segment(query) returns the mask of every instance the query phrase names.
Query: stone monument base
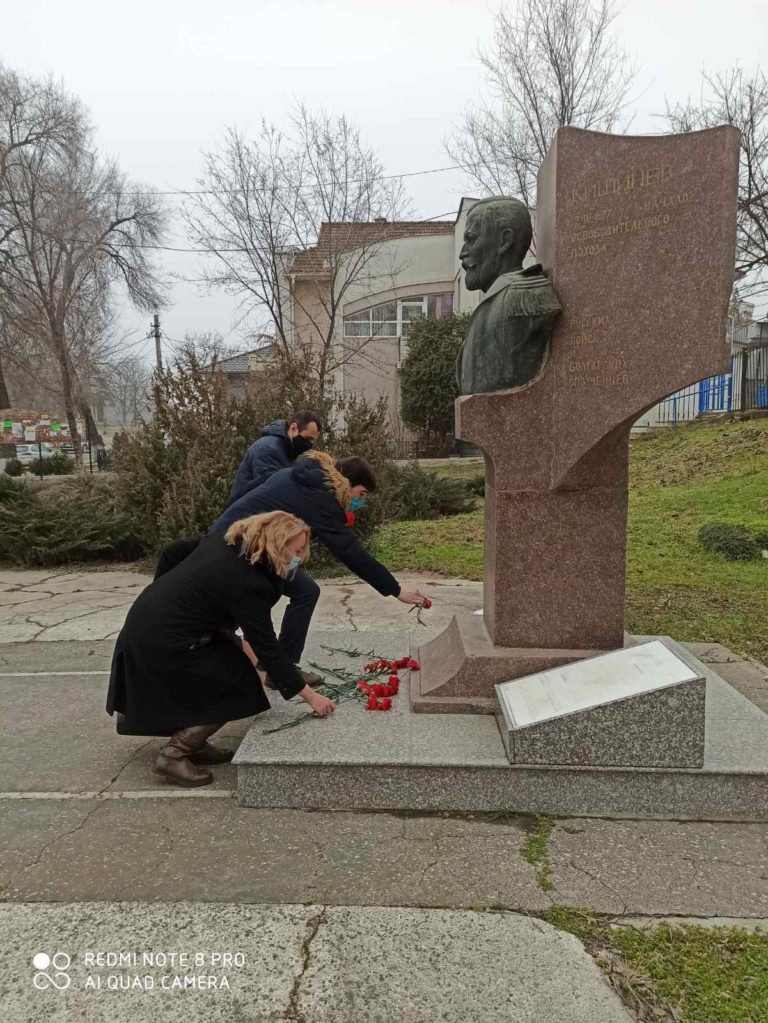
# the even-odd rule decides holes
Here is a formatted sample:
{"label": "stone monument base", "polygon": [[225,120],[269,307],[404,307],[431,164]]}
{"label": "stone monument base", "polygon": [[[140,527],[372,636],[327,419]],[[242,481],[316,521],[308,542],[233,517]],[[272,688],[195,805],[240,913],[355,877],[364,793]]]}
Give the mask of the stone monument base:
{"label": "stone monument base", "polygon": [[[408,698],[408,679],[403,684],[390,713],[368,713],[358,700],[340,704],[333,716],[267,735],[264,731],[308,712],[300,699],[286,703],[276,696],[273,710],[255,718],[233,761],[237,771],[237,801],[241,807],[393,811],[428,813],[515,813],[571,816],[768,821],[768,715],[678,644],[670,645],[706,679],[706,729],[704,763],[700,769],[668,767],[553,766],[510,764],[495,717],[482,714],[414,714]],[[352,660],[344,654],[328,652],[349,642],[349,633],[311,633],[307,659],[348,669]],[[382,657],[398,657],[403,651],[399,635],[359,634]],[[730,662],[739,662],[738,656],[725,653]],[[417,673],[412,672],[409,683],[415,686]]]}
{"label": "stone monument base", "polygon": [[527,648],[502,647],[494,645],[486,629],[482,615],[463,614],[454,616],[450,624],[440,635],[417,647],[412,646],[411,653],[420,663],[421,671],[414,675],[411,688],[411,703],[414,713],[430,713],[495,714],[497,707],[495,685],[603,653],[603,650]]}

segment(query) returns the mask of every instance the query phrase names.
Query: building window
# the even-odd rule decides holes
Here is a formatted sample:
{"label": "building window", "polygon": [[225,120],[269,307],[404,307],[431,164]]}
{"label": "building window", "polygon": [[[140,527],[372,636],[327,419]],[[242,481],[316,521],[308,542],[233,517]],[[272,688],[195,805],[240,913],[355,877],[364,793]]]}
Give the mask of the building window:
{"label": "building window", "polygon": [[410,297],[378,305],[344,318],[344,336],[348,338],[366,338],[379,337],[406,338],[412,322],[422,316],[440,318],[453,314],[453,293],[444,293],[435,295]]}
{"label": "building window", "polygon": [[360,338],[375,337],[398,337],[398,302],[390,302],[373,307],[361,312],[345,317],[344,322],[344,337]]}
{"label": "building window", "polygon": [[453,293],[445,293],[443,294],[433,295],[427,296],[427,316],[431,318],[440,318],[452,315],[453,311]]}

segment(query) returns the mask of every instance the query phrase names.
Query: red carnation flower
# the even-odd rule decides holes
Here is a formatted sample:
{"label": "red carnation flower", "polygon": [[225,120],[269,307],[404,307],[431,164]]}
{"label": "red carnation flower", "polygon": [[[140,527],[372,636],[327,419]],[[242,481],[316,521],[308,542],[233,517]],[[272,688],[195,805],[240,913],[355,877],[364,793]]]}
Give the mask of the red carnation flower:
{"label": "red carnation flower", "polygon": [[383,659],[378,660],[367,663],[364,670],[366,674],[372,674],[387,671],[391,671],[394,666],[393,663]]}
{"label": "red carnation flower", "polygon": [[378,709],[385,711],[389,711],[392,706],[392,698],[384,698],[381,702]]}
{"label": "red carnation flower", "polygon": [[352,512],[346,512],[346,527],[353,527],[356,521],[355,514]]}

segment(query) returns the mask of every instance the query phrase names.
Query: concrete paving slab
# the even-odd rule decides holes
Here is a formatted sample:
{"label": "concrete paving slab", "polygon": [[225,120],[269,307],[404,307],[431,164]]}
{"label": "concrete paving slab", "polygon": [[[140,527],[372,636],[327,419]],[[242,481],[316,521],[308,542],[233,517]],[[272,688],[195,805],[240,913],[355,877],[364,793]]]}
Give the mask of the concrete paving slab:
{"label": "concrete paving slab", "polygon": [[99,640],[90,642],[74,641],[49,642],[44,644],[19,642],[0,644],[0,676],[13,672],[19,673],[46,672],[76,672],[109,671],[114,649],[114,640]]}
{"label": "concrete paving slab", "polygon": [[[575,937],[557,931],[537,920],[500,914],[468,914],[451,911],[381,910],[338,909],[327,911],[310,946],[309,962],[302,976],[299,1006],[313,1023],[389,1023],[394,1019],[415,1023],[465,1023],[472,1020],[494,1023],[513,1019],[519,1023],[601,1023],[629,1023],[630,1017]],[[356,966],[361,962],[370,964],[361,976]]]}
{"label": "concrete paving slab", "polygon": [[53,594],[67,594],[87,592],[94,590],[115,590],[140,592],[152,579],[152,575],[123,570],[113,571],[85,571],[80,572],[56,574],[36,582],[24,584],[26,589],[41,588]]}
{"label": "concrete paving slab", "polygon": [[102,591],[92,590],[82,593],[32,594],[26,591],[23,597],[33,597],[18,606],[16,614],[8,619],[8,625],[20,620],[29,619],[44,627],[59,624],[104,608],[123,607],[128,608],[135,598],[135,594],[106,590]]}
{"label": "concrete paving slab", "polygon": [[[522,812],[652,814],[671,811],[648,804],[647,798],[678,799],[681,785],[692,785],[689,776],[675,775],[674,787],[652,785],[636,774],[632,781],[645,786],[632,803],[624,775],[621,782],[628,804],[594,803],[596,788],[604,784],[605,774],[580,772],[572,806],[558,805],[556,797],[564,792],[562,774],[519,775],[514,790],[490,805],[489,781],[470,773],[484,768],[510,772],[493,719],[409,715],[405,686],[390,715],[369,715],[357,704],[342,705],[333,718],[270,736],[261,735],[264,729],[304,710],[303,703],[285,704],[277,694],[273,699],[274,709],[256,719],[250,747],[244,745],[241,756],[252,754],[263,766],[296,763],[323,763],[335,769],[345,765],[366,764],[374,770],[365,798],[358,792],[362,778],[358,771],[350,786],[335,775],[323,782],[323,800],[342,792],[350,800],[341,807],[395,808],[404,804],[389,796],[382,807],[375,797],[394,792],[390,773],[399,764],[427,772],[408,778],[409,790],[420,797],[416,810],[482,810]],[[166,785],[148,773],[155,746],[152,740],[117,736],[104,708],[107,674],[14,676],[6,672],[0,679],[7,733],[0,749],[6,790],[91,792],[104,790],[161,789]],[[753,774],[768,754],[764,715],[747,700],[721,684],[708,703],[710,768],[729,772],[744,814],[759,812],[759,775]],[[731,789],[719,801],[688,794],[687,815],[726,815],[723,800],[732,798]],[[334,659],[321,646],[340,644],[339,634],[314,633],[309,658]],[[366,633],[371,644],[384,654],[399,654],[399,635]],[[214,740],[224,745],[236,745],[248,726],[246,721],[232,723]],[[273,777],[260,786],[259,796],[274,800],[281,793],[288,796],[284,778]],[[230,788],[234,782],[232,767],[216,775],[216,788]],[[300,803],[307,798],[306,778],[301,772],[290,780],[295,792],[300,787]],[[466,769],[462,778],[443,776],[432,768],[445,765]],[[3,660],[24,661],[24,647],[16,644]],[[93,644],[83,644],[83,660],[93,665]],[[36,651],[45,650],[46,644],[30,644],[31,659],[40,667]],[[457,805],[440,804],[447,794],[462,796]],[[431,801],[423,801],[428,786],[438,786]],[[348,667],[360,667],[356,660],[336,655]],[[97,656],[105,660],[109,644],[101,644]],[[75,659],[73,647],[55,647]],[[360,730],[346,730],[349,720]]]}
{"label": "concrete paving slab", "polygon": [[97,640],[117,636],[123,626],[132,598],[127,598],[126,603],[116,607],[94,610],[71,621],[65,620],[47,627],[36,637],[39,641],[48,642],[66,640]]}
{"label": "concrete paving slab", "polygon": [[18,588],[13,588],[4,591],[0,591],[0,607],[13,606],[15,607],[38,601],[42,598],[39,592],[24,591]]}
{"label": "concrete paving slab", "polygon": [[700,916],[731,915],[762,918],[768,914],[768,826],[761,824],[698,823],[694,825],[670,822],[662,827],[653,822],[584,820],[554,823],[549,845],[553,887],[550,893],[554,901],[572,905],[607,906],[606,913],[677,914]]}
{"label": "concrete paving slab", "polygon": [[470,825],[462,835],[457,826],[452,835],[436,835],[429,820],[406,822],[392,814],[316,814],[299,811],[241,811],[231,799],[207,799],[185,796],[159,799],[48,799],[0,800],[0,821],[4,837],[0,883],[5,901],[180,901],[203,898],[210,902],[324,902],[333,904],[493,906],[542,910],[552,902],[539,888],[533,868],[520,853],[527,832],[520,823],[485,833]]}
{"label": "concrete paving slab", "polygon": [[356,579],[351,579],[342,583],[324,583],[319,609],[320,615],[315,624],[318,629],[351,629],[359,633],[397,631],[413,631],[427,635],[432,632],[439,632],[448,625],[454,614],[460,611],[473,611],[482,605],[482,583],[459,580],[446,580],[432,575],[398,575],[401,584],[406,588],[415,588],[433,597],[433,608],[423,615],[427,626],[421,628],[413,621],[415,614],[408,615],[408,608],[392,598],[383,598],[368,585]]}
{"label": "concrete paving slab", "polygon": [[35,570],[13,569],[2,569],[0,572],[0,588],[5,589],[16,589],[39,584],[45,580],[55,578],[60,574],[53,570],[49,569]]}
{"label": "concrete paving slab", "polygon": [[[47,906],[37,904],[0,907],[5,995],[3,1014],[8,1023],[67,1023],[74,1019],[95,1023],[137,1023],[147,1020],[180,1023],[190,1020],[253,1023],[284,1018],[296,977],[301,975],[303,946],[313,910],[300,907],[280,907],[188,905],[163,909],[124,904],[107,905]],[[40,952],[64,954],[70,961],[69,969],[56,982],[69,985],[61,991],[36,972],[32,959]],[[227,977],[227,988],[172,988],[175,976]],[[137,954],[139,965],[122,967],[89,965],[88,955]],[[186,955],[185,965],[141,965],[145,952],[153,957],[173,952]],[[245,957],[243,966],[224,966],[221,960],[212,963],[213,956],[227,952]],[[153,979],[140,988],[120,990],[119,983],[128,984],[136,976]],[[55,969],[40,972],[56,978]],[[195,966],[195,957],[200,956],[204,965]],[[37,974],[40,990],[32,983]]]}
{"label": "concrete paving slab", "polygon": [[[70,573],[0,571],[0,643],[36,640],[51,642],[74,640],[97,640],[116,635],[133,600],[151,580],[151,576],[127,571],[89,571]],[[389,631],[400,633],[416,626],[406,607],[392,598],[383,598],[359,579],[352,578],[321,583],[321,598],[314,617],[314,628],[322,630],[336,629],[350,634]],[[434,608],[427,616],[430,633],[442,630],[457,610],[473,610],[482,603],[482,584],[460,580],[445,580],[431,576],[407,576],[400,581],[405,585],[428,592],[435,598]],[[275,622],[279,625],[286,603],[281,600],[274,613]],[[26,620],[31,611],[34,623]]]}
{"label": "concrete paving slab", "polygon": [[167,902],[204,899],[209,902],[358,904],[480,908],[500,907],[538,913],[554,903],[585,907],[611,915],[661,914],[766,917],[768,827],[763,825],[585,820],[555,820],[546,853],[553,889],[545,892],[536,878],[540,867],[527,862],[522,851],[535,823],[529,818],[307,812],[299,810],[240,810],[233,800],[180,791],[174,796],[141,798],[125,793],[87,799],[26,798],[0,800],[0,887],[4,901],[64,902],[134,900]]}
{"label": "concrete paving slab", "polygon": [[[162,740],[141,736],[121,736],[116,733],[114,719],[106,714],[105,707],[108,676],[102,673],[86,676],[68,675],[0,676],[0,690],[5,708],[0,745],[0,775],[3,792],[78,792],[133,788],[166,789],[166,783],[150,774],[151,761]],[[212,741],[227,748],[235,748],[251,719],[240,723],[231,723]],[[228,766],[223,773],[217,770],[215,786],[231,788],[234,781],[234,770]]]}
{"label": "concrete paving slab", "polygon": [[23,642],[29,642],[37,638],[42,630],[41,627],[28,622],[24,622],[12,624],[0,621],[0,644]]}
{"label": "concrete paving slab", "polygon": [[[578,940],[537,920],[514,915],[438,910],[363,908],[181,905],[144,907],[125,903],[67,906],[14,905],[0,908],[0,942],[3,948],[5,984],[4,1018],[11,1023],[63,1023],[75,1018],[91,1023],[142,1023],[146,1020],[183,1023],[192,1018],[215,1023],[271,1023],[285,1019],[315,1023],[406,1023],[508,1023],[630,1023],[630,1017]],[[50,986],[44,974],[56,976],[55,969],[36,970],[32,960],[39,952],[68,956],[68,969],[56,978],[63,991]],[[172,986],[198,976],[215,978],[216,988],[207,983],[185,989]],[[189,958],[159,966],[161,954],[173,952]],[[124,965],[110,966],[109,954],[127,956]],[[213,957],[231,954],[231,966]],[[121,990],[139,976],[139,986]]]}
{"label": "concrete paving slab", "polygon": [[107,675],[90,676],[15,676],[0,679],[0,689],[7,712],[3,724],[3,739],[0,745],[0,773],[3,791],[64,791],[101,790],[109,786],[137,751],[154,740],[143,737],[118,737],[105,710]]}
{"label": "concrete paving slab", "polygon": [[721,644],[713,643],[692,642],[685,644],[694,655],[704,662],[710,664],[723,664],[736,661],[740,659],[737,655]]}

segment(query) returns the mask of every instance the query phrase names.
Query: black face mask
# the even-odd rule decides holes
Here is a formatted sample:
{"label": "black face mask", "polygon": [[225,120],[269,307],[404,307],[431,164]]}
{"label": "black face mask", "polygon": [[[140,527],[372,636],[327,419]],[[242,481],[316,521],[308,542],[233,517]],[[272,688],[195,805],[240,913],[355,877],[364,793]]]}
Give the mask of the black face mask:
{"label": "black face mask", "polygon": [[299,435],[291,438],[291,445],[293,457],[295,458],[309,450],[313,447],[313,441],[306,437]]}

